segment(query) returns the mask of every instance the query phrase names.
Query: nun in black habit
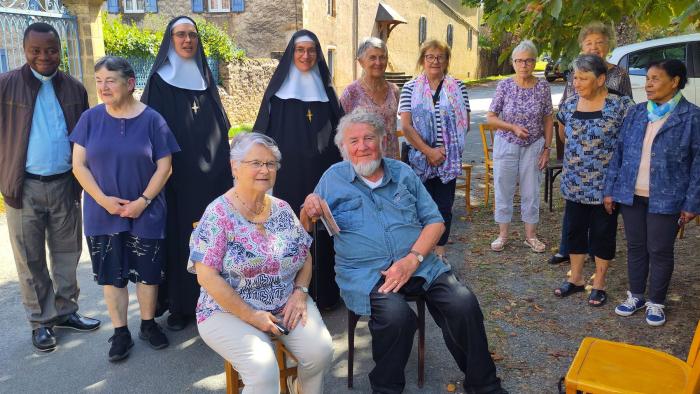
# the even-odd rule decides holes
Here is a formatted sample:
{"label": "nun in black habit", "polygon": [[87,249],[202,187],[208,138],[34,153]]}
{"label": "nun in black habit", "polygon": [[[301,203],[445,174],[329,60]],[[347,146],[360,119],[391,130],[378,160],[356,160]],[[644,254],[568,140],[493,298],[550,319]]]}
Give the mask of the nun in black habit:
{"label": "nun in black habit", "polygon": [[[282,162],[273,191],[275,196],[289,203],[297,215],[306,196],[313,191],[321,176],[331,165],[341,160],[340,153],[333,141],[338,123],[343,113],[330,78],[330,74],[317,36],[309,30],[300,30],[293,35],[267,88],[253,129],[269,136],[275,140],[282,154]],[[334,256],[332,238],[320,227],[315,241],[316,247],[314,278],[311,285],[317,284],[318,288],[311,291],[320,309],[330,309],[339,302],[339,291],[334,279]]]}
{"label": "nun in black habit", "polygon": [[193,317],[200,289],[195,276],[186,271],[189,254],[189,241],[194,222],[199,220],[208,204],[232,186],[232,175],[229,160],[228,132],[230,125],[220,99],[217,88],[200,42],[196,23],[190,18],[182,16],[171,20],[167,27],[157,56],[149,76],[141,101],[158,111],[165,119],[182,150],[172,157],[172,174],[165,188],[167,204],[166,253],[165,283],[159,289],[159,312],[170,309],[167,325],[172,330],[183,329]]}

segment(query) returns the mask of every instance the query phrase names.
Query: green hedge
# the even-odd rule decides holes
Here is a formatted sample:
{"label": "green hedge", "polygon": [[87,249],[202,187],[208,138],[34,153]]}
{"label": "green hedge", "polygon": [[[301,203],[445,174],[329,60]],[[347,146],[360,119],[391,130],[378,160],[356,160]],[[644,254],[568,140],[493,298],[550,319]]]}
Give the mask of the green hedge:
{"label": "green hedge", "polygon": [[[167,24],[164,20],[160,20],[155,23],[151,23],[151,28],[139,28],[134,23],[128,24],[123,23],[121,15],[109,18],[103,13],[103,33],[105,49],[105,53],[118,56],[127,57],[152,58],[156,56],[163,37],[163,32]],[[245,52],[236,46],[227,33],[218,26],[201,18],[195,18],[199,31],[204,51],[207,56],[220,61],[230,61],[234,59],[241,59],[245,57]]]}

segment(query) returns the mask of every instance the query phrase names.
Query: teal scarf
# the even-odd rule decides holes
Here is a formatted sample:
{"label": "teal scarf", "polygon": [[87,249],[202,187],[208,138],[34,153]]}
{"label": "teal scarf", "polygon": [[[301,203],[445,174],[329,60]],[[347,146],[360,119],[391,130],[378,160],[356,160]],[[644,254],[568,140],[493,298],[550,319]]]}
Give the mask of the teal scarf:
{"label": "teal scarf", "polygon": [[648,119],[651,123],[659,120],[674,110],[677,105],[682,98],[682,94],[679,90],[676,95],[671,99],[667,102],[661,105],[657,104],[651,100],[647,101],[647,105]]}

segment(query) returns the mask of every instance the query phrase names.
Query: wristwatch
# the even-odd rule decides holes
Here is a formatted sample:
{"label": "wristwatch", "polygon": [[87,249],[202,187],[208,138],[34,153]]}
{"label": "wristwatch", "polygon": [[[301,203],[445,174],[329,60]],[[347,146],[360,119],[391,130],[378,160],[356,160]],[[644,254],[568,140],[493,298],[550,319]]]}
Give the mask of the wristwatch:
{"label": "wristwatch", "polygon": [[294,286],[294,288],[292,289],[296,290],[298,289],[302,291],[303,293],[308,294],[309,292],[308,288],[303,286]]}
{"label": "wristwatch", "polygon": [[418,252],[414,250],[411,250],[410,253],[416,256],[420,264],[421,263],[424,261],[424,256]]}
{"label": "wristwatch", "polygon": [[141,196],[140,194],[140,198],[143,198],[145,201],[146,202],[146,206],[149,206],[152,201],[152,200],[147,197],[146,196],[142,194]]}

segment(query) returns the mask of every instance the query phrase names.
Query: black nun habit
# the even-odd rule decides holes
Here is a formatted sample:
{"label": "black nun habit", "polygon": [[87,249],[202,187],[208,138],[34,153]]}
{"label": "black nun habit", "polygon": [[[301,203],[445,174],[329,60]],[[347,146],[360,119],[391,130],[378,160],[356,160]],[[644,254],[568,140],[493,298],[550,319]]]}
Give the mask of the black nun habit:
{"label": "black nun habit", "polygon": [[167,81],[175,83],[176,77],[166,80],[158,72],[168,69],[170,75],[177,75],[178,68],[183,60],[171,51],[173,26],[181,19],[189,20],[196,27],[194,21],[187,17],[176,17],[168,24],[158,53],[148,79],[141,101],[158,111],[165,119],[182,150],[172,156],[172,174],[165,187],[167,203],[166,254],[165,282],[159,290],[159,314],[166,308],[170,310],[172,318],[167,321],[171,327],[178,325],[176,319],[190,319],[194,314],[199,292],[196,276],[186,271],[189,254],[189,241],[194,222],[198,221],[209,203],[232,187],[232,176],[229,159],[228,132],[230,125],[222,105],[217,88],[200,42],[198,42],[195,56],[196,68],[190,66],[190,74],[193,70],[196,75],[179,75],[179,81],[199,85],[200,89],[189,89],[175,86]]}
{"label": "black nun habit", "polygon": [[[255,131],[268,135],[276,141],[282,154],[282,164],[277,176],[273,192],[275,196],[288,202],[297,214],[306,196],[312,193],[322,174],[333,164],[341,160],[340,153],[333,141],[336,133],[336,128],[343,112],[332,84],[329,69],[324,58],[319,40],[315,34],[307,30],[300,30],[293,35],[265,92],[254,127]],[[327,97],[326,101],[307,100],[296,98],[281,98],[277,95],[295,66],[294,61],[295,41],[305,35],[314,42],[316,51],[316,66],[320,76],[323,91]],[[318,276],[311,284],[318,283],[318,291],[313,291],[318,307],[326,310],[339,302],[339,291],[334,279],[334,257],[332,239],[325,231],[319,231],[316,241],[317,251],[314,274]],[[308,96],[307,92],[298,92],[300,96]]]}

